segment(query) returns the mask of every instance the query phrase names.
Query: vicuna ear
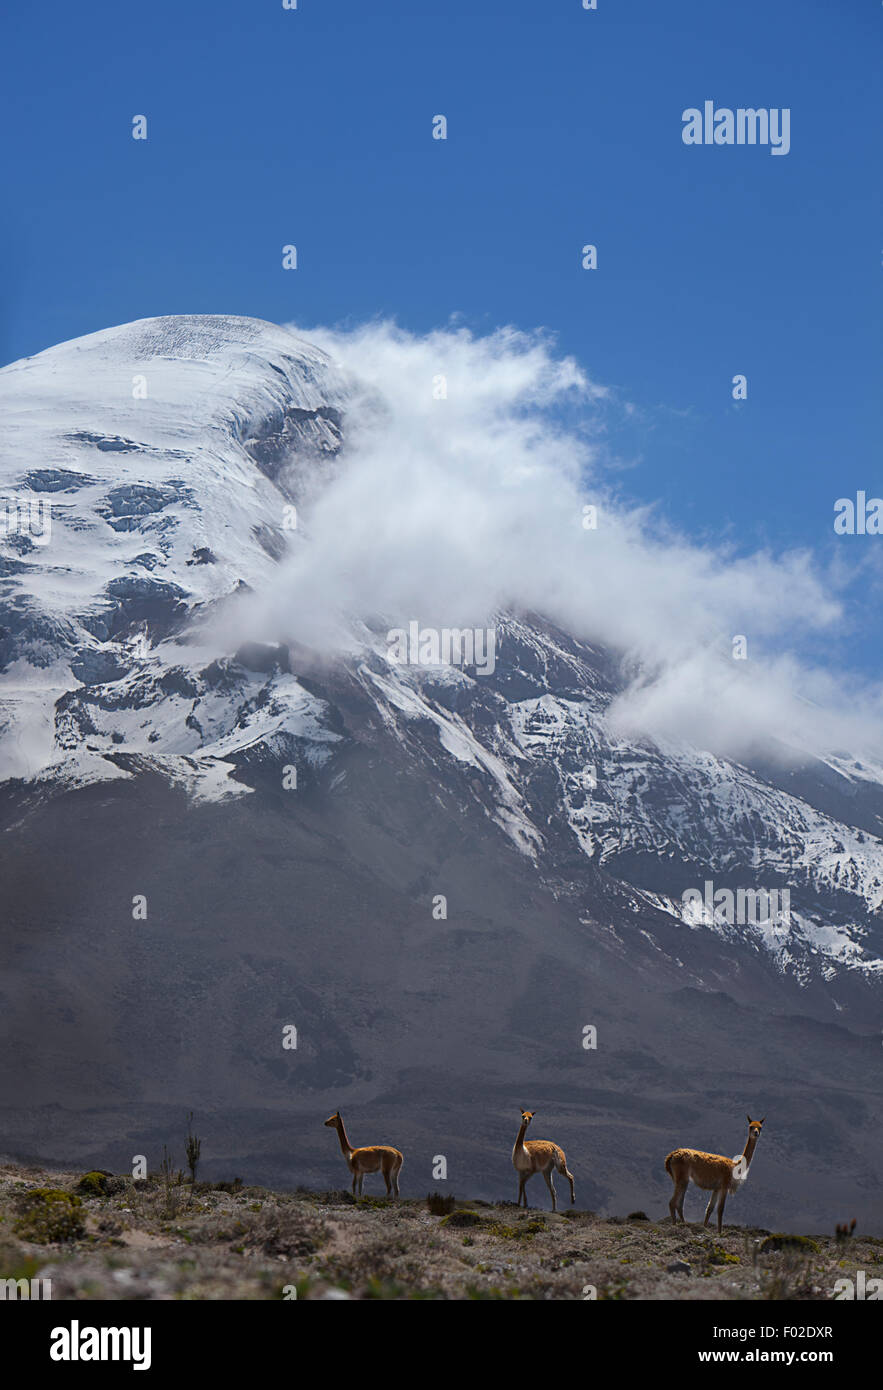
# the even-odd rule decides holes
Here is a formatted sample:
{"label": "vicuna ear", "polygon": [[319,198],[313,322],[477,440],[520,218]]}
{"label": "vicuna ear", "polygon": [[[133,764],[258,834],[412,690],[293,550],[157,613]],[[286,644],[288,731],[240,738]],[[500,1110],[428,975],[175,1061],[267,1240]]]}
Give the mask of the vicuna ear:
{"label": "vicuna ear", "polygon": [[759,1122],[761,1126],[763,1125],[765,1118],[764,1116],[764,1119],[763,1119]]}
{"label": "vicuna ear", "polygon": [[750,1124],[752,1123],[750,1115],[751,1114],[747,1115],[748,1123]]}

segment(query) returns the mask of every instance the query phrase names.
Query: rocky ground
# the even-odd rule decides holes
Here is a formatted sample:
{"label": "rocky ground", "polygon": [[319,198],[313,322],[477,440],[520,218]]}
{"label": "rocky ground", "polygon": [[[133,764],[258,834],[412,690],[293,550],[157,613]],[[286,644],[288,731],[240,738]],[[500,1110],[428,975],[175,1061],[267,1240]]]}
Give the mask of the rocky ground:
{"label": "rocky ground", "polygon": [[512,1202],[459,1201],[449,1196],[391,1202],[373,1195],[354,1201],[348,1192],[281,1192],[231,1183],[192,1183],[177,1173],[139,1180],[102,1173],[84,1174],[8,1164],[0,1167],[0,1280],[51,1279],[53,1300],[297,1299],[547,1299],[696,1300],[831,1299],[838,1278],[883,1278],[883,1238],[781,1235],[760,1229],[725,1226],[722,1236],[693,1223],[675,1228],[636,1213],[614,1220],[571,1208],[518,1210]]}

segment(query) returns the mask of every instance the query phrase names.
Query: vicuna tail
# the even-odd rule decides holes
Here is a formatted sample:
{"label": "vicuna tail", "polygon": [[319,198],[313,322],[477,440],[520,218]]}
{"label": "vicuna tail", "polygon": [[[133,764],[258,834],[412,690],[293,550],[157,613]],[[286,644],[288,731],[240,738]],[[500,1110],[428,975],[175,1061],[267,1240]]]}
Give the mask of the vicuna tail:
{"label": "vicuna tail", "polygon": [[671,1154],[665,1159],[665,1168],[670,1177],[673,1177],[672,1171],[670,1165]]}

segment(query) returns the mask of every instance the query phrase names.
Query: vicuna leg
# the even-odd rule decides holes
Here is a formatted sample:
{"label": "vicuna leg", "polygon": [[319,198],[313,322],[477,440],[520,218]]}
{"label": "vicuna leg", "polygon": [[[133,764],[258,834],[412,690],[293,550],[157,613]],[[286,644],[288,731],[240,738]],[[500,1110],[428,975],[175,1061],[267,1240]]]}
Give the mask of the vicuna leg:
{"label": "vicuna leg", "polygon": [[573,1175],[568,1171],[564,1163],[559,1170],[569,1183],[571,1192],[571,1203],[575,1204],[575,1191]]}
{"label": "vicuna leg", "polygon": [[551,1167],[543,1170],[543,1175],[547,1186],[551,1195],[553,1212],[557,1211],[557,1204],[555,1191],[552,1176],[552,1170]]}
{"label": "vicuna leg", "polygon": [[673,1221],[677,1222],[678,1218],[682,1222],[684,1221],[683,1208],[683,1203],[689,1180],[676,1179],[673,1195],[669,1205]]}
{"label": "vicuna leg", "polygon": [[527,1179],[527,1175],[523,1174],[519,1174],[518,1204],[519,1208],[522,1204],[522,1198],[525,1208],[527,1205],[525,1187]]}
{"label": "vicuna leg", "polygon": [[398,1180],[401,1164],[398,1164],[393,1171],[392,1178],[395,1196],[399,1197],[399,1184]]}
{"label": "vicuna leg", "polygon": [[719,1189],[713,1189],[711,1195],[706,1211],[704,1221],[704,1227],[708,1226],[710,1217],[719,1195]]}
{"label": "vicuna leg", "polygon": [[720,1197],[718,1205],[718,1233],[721,1234],[724,1208],[727,1195],[727,1190],[725,1187],[720,1190]]}
{"label": "vicuna leg", "polygon": [[354,1171],[353,1175],[352,1186],[352,1191],[354,1197],[356,1195],[358,1176]]}
{"label": "vicuna leg", "polygon": [[685,1221],[683,1209],[685,1195],[689,1185],[689,1178],[683,1180],[679,1190],[678,1206],[678,1210],[681,1222]]}
{"label": "vicuna leg", "polygon": [[678,1192],[677,1183],[675,1183],[669,1203],[670,1214],[672,1222],[676,1225],[678,1220],[677,1213],[677,1194]]}

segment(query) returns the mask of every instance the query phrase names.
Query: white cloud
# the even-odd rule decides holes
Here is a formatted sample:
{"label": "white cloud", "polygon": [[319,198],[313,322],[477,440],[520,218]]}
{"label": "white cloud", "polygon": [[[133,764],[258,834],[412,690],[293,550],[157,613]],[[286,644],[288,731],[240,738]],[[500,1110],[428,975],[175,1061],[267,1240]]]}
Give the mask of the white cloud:
{"label": "white cloud", "polygon": [[[838,579],[803,553],[741,555],[695,543],[663,526],[653,508],[637,511],[618,505],[605,485],[600,447],[606,412],[629,409],[615,394],[590,382],[573,359],[557,357],[549,339],[505,329],[480,338],[455,328],[418,337],[383,322],[346,331],[297,330],[330,354],[353,382],[345,453],[303,518],[307,539],[280,575],[279,589],[262,613],[282,635],[322,648],[343,644],[351,615],[395,627],[415,617],[427,626],[481,625],[502,608],[544,613],[582,639],[607,644],[629,654],[636,678],[612,711],[624,728],[685,737],[733,754],[769,738],[796,741],[812,748],[867,744],[881,726],[881,693],[799,665],[788,652],[797,637],[835,631],[843,615]],[[739,633],[748,636],[750,661],[731,660],[731,639]],[[598,529],[583,530],[583,505],[599,506]],[[444,377],[447,399],[433,397]]]}

